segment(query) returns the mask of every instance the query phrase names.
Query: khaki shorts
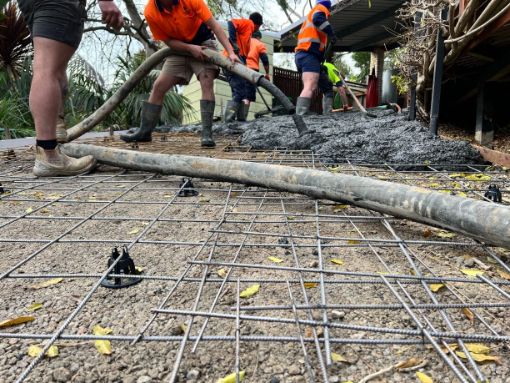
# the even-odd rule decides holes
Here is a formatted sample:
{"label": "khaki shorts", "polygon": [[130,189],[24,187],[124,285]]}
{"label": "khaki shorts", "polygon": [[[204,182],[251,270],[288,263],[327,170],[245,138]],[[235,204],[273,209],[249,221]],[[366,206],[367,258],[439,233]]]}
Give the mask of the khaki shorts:
{"label": "khaki shorts", "polygon": [[[189,56],[172,55],[167,58],[166,59],[162,69],[163,73],[184,79],[183,85],[188,85],[194,73],[198,77],[201,72],[207,69],[215,72],[215,77],[217,77],[219,73],[219,69],[216,65],[206,62],[201,61]],[[217,50],[217,48],[215,40],[206,40],[201,45],[214,50]]]}

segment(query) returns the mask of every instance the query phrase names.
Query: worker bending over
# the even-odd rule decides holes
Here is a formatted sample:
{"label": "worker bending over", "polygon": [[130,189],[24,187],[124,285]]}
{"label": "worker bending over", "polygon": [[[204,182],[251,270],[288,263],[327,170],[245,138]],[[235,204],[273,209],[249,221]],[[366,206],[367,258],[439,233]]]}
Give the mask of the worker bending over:
{"label": "worker bending over", "polygon": [[[259,72],[259,61],[262,61],[265,71],[265,78],[270,81],[269,66],[269,58],[268,58],[266,45],[261,41],[262,35],[260,31],[255,31],[252,35],[250,50],[247,57],[247,67],[255,71]],[[239,111],[242,110],[244,114],[237,113],[237,121],[246,121],[249,111],[250,103],[256,101],[257,86],[246,80],[246,91],[245,95],[246,97],[243,101],[242,108],[239,108]]]}
{"label": "worker bending over", "polygon": [[328,114],[332,111],[334,96],[334,86],[336,87],[342,101],[343,107],[343,111],[347,111],[349,107],[348,105],[348,101],[345,89],[345,84],[339,75],[339,72],[335,65],[330,62],[325,61],[322,66],[322,70],[319,79],[319,88],[323,94],[322,104],[323,114]]}
{"label": "worker bending over", "polygon": [[194,73],[200,82],[202,93],[200,104],[202,126],[201,145],[205,147],[214,147],[215,143],[212,136],[212,125],[215,106],[215,97],[213,89],[214,80],[219,74],[218,67],[206,61],[206,57],[203,53],[203,49],[208,48],[216,50],[215,35],[226,50],[228,56],[232,62],[240,62],[234,51],[225,33],[218,22],[214,19],[211,12],[203,0],[149,0],[145,9],[144,14],[154,39],[162,41],[172,49],[189,53],[191,57],[179,55],[172,55],[167,58],[159,75],[154,84],[148,101],[143,105],[140,127],[132,134],[121,135],[122,139],[127,142],[136,141],[140,142],[151,141],[151,134],[159,121],[163,103],[166,93],[176,85],[187,85]]}
{"label": "worker bending over", "polygon": [[321,64],[324,60],[324,55],[328,38],[330,39],[329,43],[334,45],[337,41],[332,28],[328,21],[330,14],[331,2],[327,0],[318,0],[316,5],[308,14],[299,31],[295,59],[296,65],[299,72],[302,73],[303,89],[296,103],[296,113],[300,115],[306,114],[309,110],[313,94],[317,87],[321,70]]}
{"label": "worker bending over", "polygon": [[[250,50],[251,43],[251,39],[253,32],[258,31],[263,22],[263,18],[260,13],[255,12],[250,15],[248,19],[233,19],[228,22],[228,26],[229,38],[235,52],[239,57],[242,63],[246,65],[247,58]],[[225,122],[233,122],[238,115],[242,116],[247,115],[247,111],[243,110],[250,108],[242,101],[247,98],[246,93],[247,81],[229,71],[224,71],[231,88],[232,99],[227,102],[224,118]]]}

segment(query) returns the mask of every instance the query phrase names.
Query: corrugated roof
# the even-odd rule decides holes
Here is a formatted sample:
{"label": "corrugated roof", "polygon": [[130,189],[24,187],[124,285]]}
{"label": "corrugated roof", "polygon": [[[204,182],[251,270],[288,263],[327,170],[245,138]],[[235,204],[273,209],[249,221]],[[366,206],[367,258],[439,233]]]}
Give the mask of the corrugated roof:
{"label": "corrugated roof", "polygon": [[[335,51],[361,51],[384,46],[391,47],[395,45],[395,34],[401,31],[399,25],[396,19],[396,12],[402,5],[406,1],[402,0],[371,0],[371,7],[368,0],[344,0],[333,4],[332,9],[331,16],[329,20],[338,37],[338,41],[334,48]],[[281,51],[293,51],[296,45],[296,37],[304,18],[281,30]]]}

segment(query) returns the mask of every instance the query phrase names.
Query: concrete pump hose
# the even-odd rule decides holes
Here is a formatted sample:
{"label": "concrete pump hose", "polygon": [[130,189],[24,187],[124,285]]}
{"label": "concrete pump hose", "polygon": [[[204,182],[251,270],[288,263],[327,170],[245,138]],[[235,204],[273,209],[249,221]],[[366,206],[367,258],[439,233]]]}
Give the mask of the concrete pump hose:
{"label": "concrete pump hose", "polygon": [[[141,80],[147,76],[153,68],[157,66],[161,61],[170,55],[176,54],[183,55],[189,55],[186,53],[164,48],[153,54],[142,63],[125,83],[100,107],[92,114],[76,125],[70,128],[67,132],[67,138],[69,142],[79,137],[92,129],[109,115],[127,96],[138,84]],[[289,114],[292,114],[299,134],[301,135],[307,132],[306,126],[301,116],[295,115],[295,107],[283,93],[273,84],[263,77],[261,73],[254,71],[241,64],[233,64],[229,59],[218,52],[210,49],[202,50],[210,62],[228,70],[245,79],[264,88],[281,102]]]}
{"label": "concrete pump hose", "polygon": [[153,172],[170,175],[183,175],[258,186],[283,191],[302,194],[319,199],[326,199],[354,205],[394,216],[406,218],[418,222],[443,228],[463,234],[487,244],[510,248],[510,207],[488,202],[444,194],[427,189],[368,178],[309,169],[241,161],[177,155],[170,155],[132,151],[82,144],[66,144],[62,147],[66,154],[75,157],[92,155],[101,163],[129,169]]}

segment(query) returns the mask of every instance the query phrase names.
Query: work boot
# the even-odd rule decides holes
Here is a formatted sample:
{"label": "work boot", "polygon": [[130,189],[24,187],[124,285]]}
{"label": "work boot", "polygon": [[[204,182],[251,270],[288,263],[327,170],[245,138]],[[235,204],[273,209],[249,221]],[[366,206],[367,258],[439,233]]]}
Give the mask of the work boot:
{"label": "work boot", "polygon": [[162,105],[153,104],[148,102],[144,102],[144,103],[141,115],[141,125],[134,133],[130,134],[124,134],[119,137],[126,142],[150,142],[152,139],[152,132],[158,123],[159,121],[162,108]]}
{"label": "work boot", "polygon": [[307,114],[309,110],[311,103],[311,98],[303,97],[298,97],[296,103],[296,114],[301,116]]}
{"label": "work boot", "polygon": [[56,131],[56,138],[58,143],[66,143],[67,141],[67,126],[62,116],[58,116],[57,120]]}
{"label": "work boot", "polygon": [[237,120],[241,122],[245,122],[247,119],[248,111],[249,113],[250,104],[245,104],[247,103],[242,102],[239,107],[236,114],[237,114]]}
{"label": "work boot", "polygon": [[323,115],[327,115],[331,113],[333,104],[333,99],[334,98],[330,97],[323,96],[322,101],[322,105]]}
{"label": "work boot", "polygon": [[94,157],[90,155],[76,159],[68,156],[61,152],[59,145],[53,150],[45,150],[38,146],[36,146],[36,153],[35,164],[33,170],[33,174],[38,177],[70,176],[87,173],[92,170],[96,163]]}
{"label": "work boot", "polygon": [[213,139],[212,132],[213,118],[215,106],[215,101],[205,100],[200,100],[200,105],[202,124],[201,147],[215,147],[215,143]]}
{"label": "work boot", "polygon": [[224,122],[229,123],[229,122],[233,122],[235,119],[241,103],[237,102],[233,100],[229,100],[226,106],[224,118]]}

